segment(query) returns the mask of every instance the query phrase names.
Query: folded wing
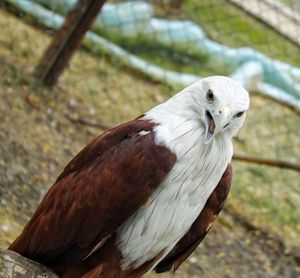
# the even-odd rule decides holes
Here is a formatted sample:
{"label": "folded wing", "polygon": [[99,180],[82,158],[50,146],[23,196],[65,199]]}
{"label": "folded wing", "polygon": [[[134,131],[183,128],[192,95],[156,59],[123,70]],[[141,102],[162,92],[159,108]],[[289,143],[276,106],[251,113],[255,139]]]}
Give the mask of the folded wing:
{"label": "folded wing", "polygon": [[164,179],[174,165],[176,158],[167,148],[154,144],[154,132],[155,124],[147,120],[139,119],[120,126],[105,133],[94,140],[88,145],[69,163],[45,196],[35,213],[21,234],[9,248],[23,255],[53,267],[62,266],[76,263],[85,257],[100,241],[111,233],[141,206],[146,202],[149,197]]}

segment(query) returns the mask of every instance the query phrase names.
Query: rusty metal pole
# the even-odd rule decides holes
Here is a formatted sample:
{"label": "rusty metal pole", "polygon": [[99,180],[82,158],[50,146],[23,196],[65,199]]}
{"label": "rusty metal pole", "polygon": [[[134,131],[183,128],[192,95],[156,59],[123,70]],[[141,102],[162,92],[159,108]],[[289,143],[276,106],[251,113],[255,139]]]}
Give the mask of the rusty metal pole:
{"label": "rusty metal pole", "polygon": [[82,40],[85,34],[88,30],[97,16],[106,0],[78,0],[78,1],[74,8],[68,14],[63,25],[55,34],[50,45],[39,62],[34,71],[34,76],[47,85],[51,87],[56,83],[60,75],[68,64],[70,59]]}

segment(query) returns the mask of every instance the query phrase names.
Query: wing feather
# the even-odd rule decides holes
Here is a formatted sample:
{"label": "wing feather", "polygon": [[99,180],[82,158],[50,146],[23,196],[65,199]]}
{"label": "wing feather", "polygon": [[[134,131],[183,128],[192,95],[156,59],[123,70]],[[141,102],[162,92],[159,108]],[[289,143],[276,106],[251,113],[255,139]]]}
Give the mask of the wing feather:
{"label": "wing feather", "polygon": [[[139,119],[120,126],[105,133],[94,140],[81,151],[66,167],[55,183],[50,189],[42,201],[37,210],[21,234],[9,248],[23,255],[50,266],[58,266],[75,263],[85,257],[100,241],[111,233],[141,206],[143,205],[169,172],[176,161],[176,157],[166,148],[155,144],[153,131],[155,124],[147,120]],[[149,133],[138,134],[142,130]]]}

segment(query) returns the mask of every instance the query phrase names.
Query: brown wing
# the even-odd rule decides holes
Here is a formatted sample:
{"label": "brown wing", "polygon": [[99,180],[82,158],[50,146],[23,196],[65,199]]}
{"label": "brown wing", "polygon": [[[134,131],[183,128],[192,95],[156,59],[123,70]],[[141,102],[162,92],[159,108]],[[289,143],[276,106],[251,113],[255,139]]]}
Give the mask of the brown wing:
{"label": "brown wing", "polygon": [[169,254],[156,266],[155,271],[158,273],[169,271],[176,271],[178,268],[190,255],[201,242],[204,238],[209,230],[216,217],[222,209],[229,192],[231,184],[232,176],[232,167],[230,164],[225,171],[222,177],[217,186],[207,201],[203,209],[198,217],[191,227],[188,233],[183,237]]}
{"label": "brown wing", "polygon": [[[107,132],[90,143],[70,162],[46,195],[35,213],[21,234],[9,248],[23,255],[50,266],[61,266],[75,263],[87,255],[100,240],[110,234],[142,205],[143,205],[172,168],[176,160],[176,156],[163,146],[159,146],[154,143],[154,136],[153,129],[155,124],[149,121],[139,119],[120,126]],[[138,134],[142,130],[149,133]]]}

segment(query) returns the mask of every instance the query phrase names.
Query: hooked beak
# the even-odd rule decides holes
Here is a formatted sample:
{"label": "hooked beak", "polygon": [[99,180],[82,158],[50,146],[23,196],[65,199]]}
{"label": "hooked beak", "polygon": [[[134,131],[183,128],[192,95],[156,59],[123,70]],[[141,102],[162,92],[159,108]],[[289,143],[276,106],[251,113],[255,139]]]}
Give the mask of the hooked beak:
{"label": "hooked beak", "polygon": [[208,111],[206,111],[205,114],[205,130],[204,143],[207,144],[211,141],[215,132],[216,127],[215,124],[214,120],[210,112]]}
{"label": "hooked beak", "polygon": [[230,119],[230,108],[227,106],[221,106],[223,107],[219,107],[213,115],[214,115],[213,117],[210,111],[206,110],[205,115],[205,122],[204,120],[205,126],[205,130],[204,143],[207,144],[212,140],[215,135],[223,130],[229,125]]}

